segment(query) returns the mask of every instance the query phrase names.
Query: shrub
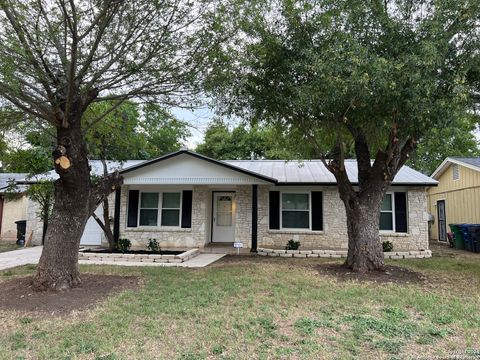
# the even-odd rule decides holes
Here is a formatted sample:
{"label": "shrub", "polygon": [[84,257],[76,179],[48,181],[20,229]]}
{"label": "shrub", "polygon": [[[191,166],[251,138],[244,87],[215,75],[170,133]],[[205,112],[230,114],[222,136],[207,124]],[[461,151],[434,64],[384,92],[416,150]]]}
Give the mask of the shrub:
{"label": "shrub", "polygon": [[148,242],[147,248],[151,251],[154,252],[160,252],[160,247],[156,239],[154,239],[150,238]]}
{"label": "shrub", "polygon": [[382,243],[383,251],[384,252],[392,252],[393,250],[393,243],[389,241],[385,241]]}
{"label": "shrub", "polygon": [[127,252],[130,248],[131,246],[131,242],[129,239],[121,238],[120,240],[119,238],[116,244],[116,249],[119,251],[123,253]]}
{"label": "shrub", "polygon": [[297,250],[300,246],[300,242],[292,239],[288,241],[286,246],[285,249],[288,250]]}

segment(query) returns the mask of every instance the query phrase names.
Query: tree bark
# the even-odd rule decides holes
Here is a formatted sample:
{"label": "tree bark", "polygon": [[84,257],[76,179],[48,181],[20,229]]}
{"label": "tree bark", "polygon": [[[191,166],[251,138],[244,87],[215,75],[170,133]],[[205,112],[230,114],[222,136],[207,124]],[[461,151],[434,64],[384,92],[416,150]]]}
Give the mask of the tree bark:
{"label": "tree bark", "polygon": [[[75,286],[81,283],[78,267],[78,250],[81,238],[87,221],[92,211],[92,204],[91,200],[92,188],[86,149],[81,130],[80,124],[81,114],[69,122],[68,128],[61,127],[57,128],[57,147],[54,152],[55,168],[60,177],[54,184],[55,201],[46,236],[45,243],[34,280],[34,288],[38,290],[64,290]],[[65,169],[65,163],[55,161],[61,157],[67,157],[70,162]]]}
{"label": "tree bark", "polygon": [[359,197],[355,200],[345,204],[347,219],[348,241],[348,251],[346,263],[344,264],[356,272],[364,272],[372,270],[382,270],[384,267],[384,261],[383,248],[380,241],[379,230],[379,217],[380,207],[383,196],[377,196]]}
{"label": "tree bark", "polygon": [[337,180],[339,194],[345,206],[347,219],[348,241],[348,253],[345,265],[358,272],[366,272],[372,270],[383,270],[384,262],[383,247],[380,240],[380,209],[383,197],[398,171],[403,166],[409,155],[415,149],[415,142],[413,138],[409,138],[401,143],[397,137],[397,125],[393,121],[388,143],[385,150],[379,150],[372,165],[367,140],[361,128],[355,127],[347,127],[354,139],[358,173],[358,185],[354,187],[348,177],[344,162],[344,155],[340,137],[332,161],[326,166]]}

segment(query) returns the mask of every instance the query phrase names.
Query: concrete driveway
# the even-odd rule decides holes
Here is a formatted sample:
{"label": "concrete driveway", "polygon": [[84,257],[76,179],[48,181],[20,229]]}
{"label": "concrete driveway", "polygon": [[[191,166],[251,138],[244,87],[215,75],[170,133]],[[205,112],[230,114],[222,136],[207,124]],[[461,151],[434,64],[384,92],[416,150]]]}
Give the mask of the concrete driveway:
{"label": "concrete driveway", "polygon": [[37,246],[35,247],[27,248],[23,249],[0,253],[0,271],[11,268],[28,264],[37,264],[41,255],[43,247],[41,246]]}

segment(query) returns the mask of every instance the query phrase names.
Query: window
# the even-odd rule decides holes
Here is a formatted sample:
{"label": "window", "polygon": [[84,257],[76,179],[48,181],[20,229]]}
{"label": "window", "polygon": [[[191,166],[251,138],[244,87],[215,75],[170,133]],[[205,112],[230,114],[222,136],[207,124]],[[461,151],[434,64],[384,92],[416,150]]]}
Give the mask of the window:
{"label": "window", "polygon": [[178,192],[166,192],[162,194],[162,203],[161,226],[180,226],[180,208],[181,200],[180,202],[181,194]]}
{"label": "window", "polygon": [[455,180],[459,180],[459,165],[457,164],[453,164],[452,167],[452,179]]}
{"label": "window", "polygon": [[309,193],[282,193],[282,228],[305,229],[310,229],[310,216]]}
{"label": "window", "polygon": [[141,192],[140,207],[139,226],[157,226],[158,222],[158,213],[159,193],[149,192]]}
{"label": "window", "polygon": [[162,193],[154,192],[140,192],[138,225],[141,226],[160,226],[180,226],[181,200],[181,192],[166,192]]}
{"label": "window", "polygon": [[380,230],[394,231],[394,219],[393,208],[394,210],[393,198],[392,194],[388,193],[390,194],[385,194],[381,205],[380,218]]}

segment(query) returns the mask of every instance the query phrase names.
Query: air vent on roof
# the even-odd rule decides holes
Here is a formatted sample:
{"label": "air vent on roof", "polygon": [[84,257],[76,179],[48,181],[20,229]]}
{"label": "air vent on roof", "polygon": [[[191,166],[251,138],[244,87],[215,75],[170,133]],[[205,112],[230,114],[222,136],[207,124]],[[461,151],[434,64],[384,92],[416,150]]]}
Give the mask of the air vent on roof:
{"label": "air vent on roof", "polygon": [[454,180],[458,180],[459,178],[459,165],[457,164],[453,164],[452,167],[452,179]]}

